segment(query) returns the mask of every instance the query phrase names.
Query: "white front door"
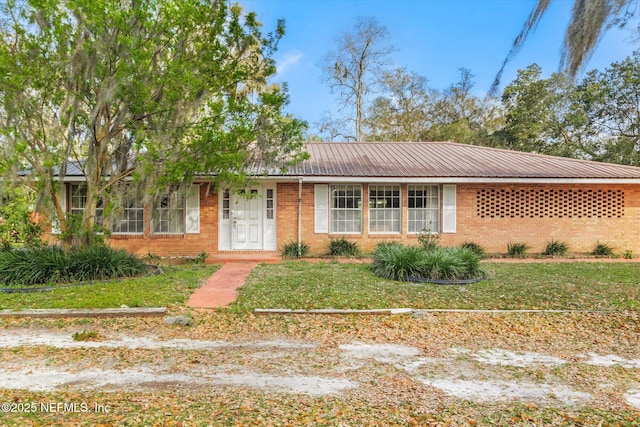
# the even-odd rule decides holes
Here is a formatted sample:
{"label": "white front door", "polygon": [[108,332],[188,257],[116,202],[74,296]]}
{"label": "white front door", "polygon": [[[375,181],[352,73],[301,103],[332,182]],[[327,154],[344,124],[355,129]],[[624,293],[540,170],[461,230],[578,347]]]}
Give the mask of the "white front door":
{"label": "white front door", "polygon": [[261,192],[257,189],[249,189],[247,190],[242,190],[237,193],[232,195],[231,207],[232,235],[232,250],[258,250],[263,249],[263,211],[262,207],[263,199]]}
{"label": "white front door", "polygon": [[218,247],[220,251],[235,250],[276,250],[276,185],[268,183],[238,191],[226,190],[219,192],[219,222]]}

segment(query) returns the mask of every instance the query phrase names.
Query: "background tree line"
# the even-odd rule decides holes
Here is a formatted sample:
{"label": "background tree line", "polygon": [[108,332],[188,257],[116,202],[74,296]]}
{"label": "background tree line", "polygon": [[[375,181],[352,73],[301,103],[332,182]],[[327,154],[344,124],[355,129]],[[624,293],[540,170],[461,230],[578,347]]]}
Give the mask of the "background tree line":
{"label": "background tree line", "polygon": [[580,79],[574,78],[578,71],[575,59],[567,62],[568,69],[544,78],[541,68],[535,63],[518,72],[516,78],[505,86],[501,94],[483,96],[475,89],[472,71],[461,67],[459,79],[443,90],[430,88],[427,77],[405,68],[389,69],[390,57],[396,48],[388,42],[389,36],[387,29],[372,18],[360,18],[352,30],[336,36],[336,48],[323,58],[324,80],[337,95],[341,103],[336,115],[325,118],[319,127],[321,134],[312,139],[331,141],[450,141],[631,165],[640,165],[638,138],[640,130],[640,54],[636,53],[622,61],[613,63],[604,70],[593,70]]}

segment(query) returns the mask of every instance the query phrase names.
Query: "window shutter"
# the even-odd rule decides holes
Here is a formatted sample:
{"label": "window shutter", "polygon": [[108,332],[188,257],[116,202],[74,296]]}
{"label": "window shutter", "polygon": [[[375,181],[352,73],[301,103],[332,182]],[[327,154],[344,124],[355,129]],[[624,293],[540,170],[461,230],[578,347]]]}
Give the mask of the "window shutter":
{"label": "window shutter", "polygon": [[314,221],[315,227],[314,229],[315,233],[329,233],[328,212],[328,184],[318,184],[314,186]]}
{"label": "window shutter", "polygon": [[[67,196],[66,187],[68,185],[63,183],[58,190],[58,195],[62,207],[62,211],[66,214],[67,210],[66,202]],[[54,212],[52,223],[52,234],[58,235],[61,234],[60,223],[57,213]]]}
{"label": "window shutter", "polygon": [[188,234],[196,234],[200,233],[200,188],[199,184],[192,185],[188,195],[186,199],[186,223],[185,232]]}
{"label": "window shutter", "polygon": [[443,221],[442,232],[447,233],[456,233],[456,185],[443,185]]}

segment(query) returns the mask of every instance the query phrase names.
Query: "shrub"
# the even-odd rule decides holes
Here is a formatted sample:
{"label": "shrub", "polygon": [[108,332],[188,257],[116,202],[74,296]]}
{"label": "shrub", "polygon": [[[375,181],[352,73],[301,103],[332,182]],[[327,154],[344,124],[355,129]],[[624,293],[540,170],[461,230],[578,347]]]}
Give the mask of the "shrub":
{"label": "shrub", "polygon": [[529,247],[526,243],[516,243],[510,242],[507,246],[507,255],[510,257],[516,258],[514,257],[524,258]]}
{"label": "shrub", "polygon": [[441,236],[439,233],[435,233],[428,229],[424,229],[417,235],[418,241],[423,249],[428,251],[433,250],[439,247]]}
{"label": "shrub", "polygon": [[66,252],[61,248],[56,246],[0,252],[0,282],[9,285],[32,285],[61,282],[82,281],[140,275],[146,272],[147,268],[141,260],[123,250],[115,250],[105,246],[100,246],[79,250],[73,250]]}
{"label": "shrub", "polygon": [[557,256],[566,256],[568,252],[568,247],[567,243],[554,241],[548,242],[542,255]]}
{"label": "shrub", "polygon": [[309,253],[309,247],[306,243],[302,242],[299,243],[294,241],[289,242],[284,244],[280,251],[283,257],[288,258],[296,258],[300,257],[305,256]]}
{"label": "shrub", "polygon": [[630,250],[625,250],[623,254],[623,258],[626,259],[633,259],[633,252]]}
{"label": "shrub", "polygon": [[406,247],[399,244],[387,243],[378,245],[372,254],[373,262],[371,268],[373,273],[384,278],[405,281],[412,279],[449,280],[465,280],[480,277],[483,273],[480,267],[480,259],[471,249],[457,248],[438,248],[431,250],[425,250],[420,247]]}
{"label": "shrub", "polygon": [[329,242],[329,255],[336,256],[359,256],[359,250],[356,242],[349,241],[343,237],[339,239],[331,239]]}
{"label": "shrub", "polygon": [[69,262],[69,268],[72,280],[79,281],[99,280],[120,277],[141,275],[148,269],[139,258],[123,250],[116,250],[106,246],[95,246],[90,248],[70,251],[68,254]]}
{"label": "shrub", "polygon": [[474,242],[464,242],[460,247],[460,248],[469,250],[478,256],[479,259],[482,259],[486,257],[486,250],[480,245]]}
{"label": "shrub", "polygon": [[613,256],[613,250],[611,246],[609,244],[605,243],[597,242],[594,246],[593,250],[589,253],[592,255],[597,256]]}
{"label": "shrub", "polygon": [[475,278],[482,274],[479,263],[479,257],[469,249],[455,248],[441,248],[437,250],[428,251],[422,261],[421,268],[423,277],[433,280],[465,280]]}
{"label": "shrub", "polygon": [[9,285],[22,284],[27,285],[66,281],[70,279],[71,275],[69,269],[69,261],[65,253],[62,248],[55,246],[48,247],[7,251],[0,252],[0,282]]}
{"label": "shrub", "polygon": [[389,243],[382,243],[377,245],[372,255],[373,261],[371,268],[372,272],[381,277],[388,279],[405,281],[411,278],[421,277],[421,266],[425,251],[418,247],[404,246],[399,244]]}

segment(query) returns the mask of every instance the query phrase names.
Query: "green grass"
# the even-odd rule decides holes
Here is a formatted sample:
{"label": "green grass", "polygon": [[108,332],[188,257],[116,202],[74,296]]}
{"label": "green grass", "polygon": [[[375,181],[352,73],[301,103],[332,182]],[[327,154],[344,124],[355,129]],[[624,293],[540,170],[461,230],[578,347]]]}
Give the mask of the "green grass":
{"label": "green grass", "polygon": [[0,309],[17,309],[70,308],[117,308],[123,305],[131,307],[161,307],[182,304],[186,301],[193,290],[200,286],[204,280],[212,274],[220,266],[197,265],[190,265],[162,267],[165,274],[99,282],[86,286],[70,288],[61,288],[51,291],[31,293],[16,293],[10,294],[0,293]]}
{"label": "green grass", "polygon": [[482,264],[488,275],[488,280],[470,285],[446,285],[416,284],[386,280],[372,274],[368,264],[355,264],[286,262],[281,264],[261,265],[252,272],[245,285],[239,289],[239,297],[232,307],[240,311],[262,308],[317,309],[329,308],[344,309],[375,309],[396,307],[458,309],[559,309],[582,310],[640,310],[640,263],[586,263]]}

